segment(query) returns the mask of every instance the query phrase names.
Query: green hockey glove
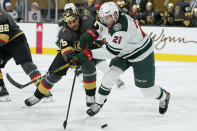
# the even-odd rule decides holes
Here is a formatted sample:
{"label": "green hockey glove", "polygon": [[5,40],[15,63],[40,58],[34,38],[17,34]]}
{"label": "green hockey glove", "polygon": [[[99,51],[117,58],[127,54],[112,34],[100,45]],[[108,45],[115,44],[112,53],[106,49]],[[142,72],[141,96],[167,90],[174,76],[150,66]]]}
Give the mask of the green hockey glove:
{"label": "green hockey glove", "polygon": [[84,49],[83,51],[78,54],[76,54],[73,58],[72,62],[73,64],[78,66],[82,65],[87,61],[92,59],[93,57],[91,51],[88,49]]}
{"label": "green hockey glove", "polygon": [[80,46],[82,49],[89,48],[89,45],[92,44],[93,41],[97,40],[97,39],[99,35],[97,31],[93,29],[88,29],[85,33],[81,35],[80,40]]}

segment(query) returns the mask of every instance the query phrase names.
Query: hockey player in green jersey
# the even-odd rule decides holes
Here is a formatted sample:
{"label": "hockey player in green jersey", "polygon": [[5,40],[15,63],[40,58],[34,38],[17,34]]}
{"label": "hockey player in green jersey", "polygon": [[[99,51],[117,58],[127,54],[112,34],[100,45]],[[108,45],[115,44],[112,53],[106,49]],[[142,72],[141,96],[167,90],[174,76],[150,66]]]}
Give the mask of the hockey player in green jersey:
{"label": "hockey player in green jersey", "polygon": [[[3,101],[10,101],[9,94],[4,83],[2,74],[1,69],[4,68],[8,61],[12,58],[14,59],[16,64],[21,66],[25,73],[33,80],[38,78],[41,77],[41,73],[38,71],[37,66],[33,63],[31,54],[27,40],[25,35],[20,29],[18,25],[14,22],[13,18],[0,7],[0,102]],[[37,83],[34,84],[37,85]]]}
{"label": "hockey player in green jersey", "polygon": [[155,84],[155,71],[154,48],[152,39],[142,31],[141,27],[136,23],[134,19],[123,13],[119,13],[117,5],[113,2],[107,2],[102,5],[99,12],[103,26],[103,31],[99,32],[94,29],[89,29],[86,33],[81,36],[80,41],[81,47],[88,44],[88,45],[100,35],[107,40],[107,44],[101,48],[90,50],[86,48],[80,53],[74,56],[73,63],[80,65],[84,63],[84,62],[93,58],[98,58],[102,59],[105,58],[112,59],[110,65],[110,69],[105,74],[103,78],[102,83],[97,92],[95,98],[95,104],[86,111],[89,116],[93,116],[100,111],[104,104],[115,82],[123,72],[131,66],[133,67],[134,77],[135,81],[135,85],[140,88],[145,97],[159,100],[159,113],[164,114],[167,110],[170,97],[170,93],[159,86]]}

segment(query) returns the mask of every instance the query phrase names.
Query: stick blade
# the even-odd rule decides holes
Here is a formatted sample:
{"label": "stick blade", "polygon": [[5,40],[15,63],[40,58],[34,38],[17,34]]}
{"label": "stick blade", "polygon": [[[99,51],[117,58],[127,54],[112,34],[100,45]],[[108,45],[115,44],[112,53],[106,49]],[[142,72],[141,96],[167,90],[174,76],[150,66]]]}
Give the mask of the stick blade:
{"label": "stick blade", "polygon": [[67,124],[67,120],[65,120],[63,124],[64,130],[66,130]]}
{"label": "stick blade", "polygon": [[13,85],[20,89],[24,88],[24,86],[18,83],[13,79],[11,77],[7,72],[6,75],[6,76],[9,82]]}

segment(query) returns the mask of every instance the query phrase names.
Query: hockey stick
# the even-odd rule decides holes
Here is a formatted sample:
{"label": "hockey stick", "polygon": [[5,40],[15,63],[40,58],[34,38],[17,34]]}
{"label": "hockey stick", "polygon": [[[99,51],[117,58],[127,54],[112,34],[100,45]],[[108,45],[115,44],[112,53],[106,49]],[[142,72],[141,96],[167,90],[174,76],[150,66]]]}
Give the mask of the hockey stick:
{"label": "hockey stick", "polygon": [[68,63],[56,69],[45,74],[45,75],[38,78],[27,83],[22,85],[23,84],[20,84],[13,79],[11,77],[7,72],[6,75],[6,76],[9,82],[15,86],[20,89],[24,89],[23,88],[28,86],[34,83],[43,79],[52,74],[62,70],[70,66],[70,63]]}
{"label": "hockey stick", "polygon": [[68,118],[69,113],[70,109],[71,102],[74,89],[75,82],[77,74],[78,67],[77,67],[75,72],[72,86],[70,96],[69,103],[67,111],[66,119],[63,124],[64,130],[66,129]]}

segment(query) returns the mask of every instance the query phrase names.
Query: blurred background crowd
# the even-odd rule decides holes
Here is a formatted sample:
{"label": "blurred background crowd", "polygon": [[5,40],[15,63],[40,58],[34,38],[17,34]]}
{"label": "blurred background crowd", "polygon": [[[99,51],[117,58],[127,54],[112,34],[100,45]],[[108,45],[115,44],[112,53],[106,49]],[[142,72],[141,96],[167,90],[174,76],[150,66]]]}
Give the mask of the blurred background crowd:
{"label": "blurred background crowd", "polygon": [[[119,6],[120,12],[124,12],[137,20],[141,25],[168,26],[176,26],[193,27],[197,27],[197,0],[113,0]],[[86,15],[91,15],[97,18],[98,14],[98,11],[102,3],[109,1],[110,0],[2,0],[1,5],[4,10],[10,13],[11,16],[18,22],[33,22],[54,23],[58,23],[58,21],[61,21],[63,12],[64,12],[64,8],[65,4],[71,2],[75,4],[78,9],[79,13]]]}

